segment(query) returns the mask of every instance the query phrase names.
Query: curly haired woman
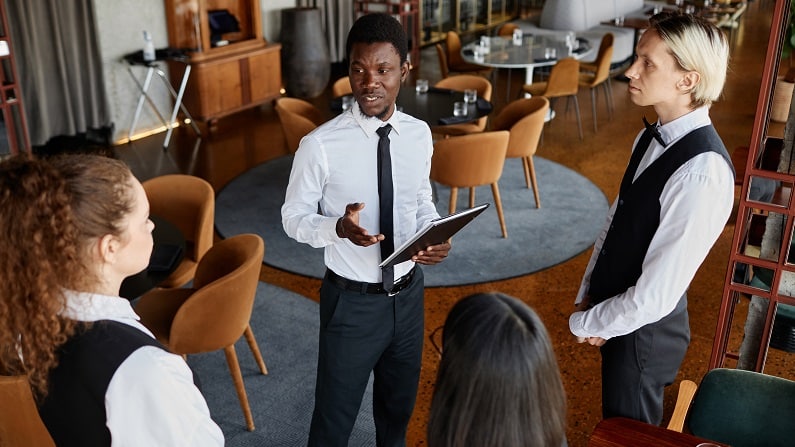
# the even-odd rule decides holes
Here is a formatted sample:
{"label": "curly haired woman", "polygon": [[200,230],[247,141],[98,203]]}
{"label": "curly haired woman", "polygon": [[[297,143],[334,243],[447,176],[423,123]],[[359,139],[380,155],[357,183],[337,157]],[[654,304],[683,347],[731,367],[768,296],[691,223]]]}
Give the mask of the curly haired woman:
{"label": "curly haired woman", "polygon": [[39,404],[40,414],[57,445],[200,445],[223,445],[223,434],[210,417],[206,402],[194,384],[192,372],[181,357],[168,352],[139,321],[128,301],[118,296],[121,280],[146,268],[153,246],[148,202],[142,186],[122,162],[105,157],[89,155],[64,156],[47,161],[20,154],[0,162],[0,267],[4,280],[0,282],[0,371],[5,374],[26,374]]}

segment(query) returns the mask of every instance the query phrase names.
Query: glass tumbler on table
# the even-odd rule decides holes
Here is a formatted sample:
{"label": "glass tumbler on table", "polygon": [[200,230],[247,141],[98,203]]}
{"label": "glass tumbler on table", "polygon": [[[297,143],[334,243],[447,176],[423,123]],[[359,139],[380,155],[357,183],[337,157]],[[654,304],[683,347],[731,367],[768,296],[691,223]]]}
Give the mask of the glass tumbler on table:
{"label": "glass tumbler on table", "polygon": [[468,104],[471,103],[475,103],[477,99],[477,90],[475,89],[465,89],[464,92],[464,102]]}

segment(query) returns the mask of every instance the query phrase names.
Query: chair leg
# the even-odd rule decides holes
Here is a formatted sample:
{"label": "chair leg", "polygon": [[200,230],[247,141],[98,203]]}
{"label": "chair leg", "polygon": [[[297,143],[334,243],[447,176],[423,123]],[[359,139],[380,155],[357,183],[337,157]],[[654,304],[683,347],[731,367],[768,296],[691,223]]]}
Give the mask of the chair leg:
{"label": "chair leg", "polygon": [[470,187],[469,190],[469,209],[474,208],[475,196],[475,187]]}
{"label": "chair leg", "polygon": [[456,187],[451,187],[450,195],[449,210],[449,214],[450,214],[454,213],[456,209],[457,199],[458,188]]}
{"label": "chair leg", "polygon": [[597,126],[596,105],[596,97],[593,86],[590,89],[591,103],[592,107],[593,123],[593,127],[595,134],[597,131]]}
{"label": "chair leg", "polygon": [[499,220],[501,228],[503,238],[507,238],[507,229],[505,223],[503,212],[498,185],[496,182],[491,184],[492,191]]}
{"label": "chair leg", "polygon": [[529,169],[530,177],[532,184],[533,191],[536,204],[536,208],[540,208],[540,197],[537,183],[537,179],[534,167],[533,157],[531,156],[526,157],[526,162]]}
{"label": "chair leg", "polygon": [[224,348],[224,352],[241,406],[245,418],[248,431],[254,431],[255,428],[253,418],[247,397],[239,364],[234,345],[231,345]]}
{"label": "chair leg", "polygon": [[580,112],[577,95],[576,94],[571,96],[574,100],[576,114],[577,118],[579,137],[582,142],[583,139],[583,135],[581,123],[581,119]]}
{"label": "chair leg", "polygon": [[256,340],[252,331],[250,325],[248,325],[245,330],[244,334],[247,342],[258,365],[262,374],[267,376],[268,372]]}
{"label": "chair leg", "polygon": [[529,157],[521,157],[526,182],[526,186],[529,190],[531,188],[530,171],[530,166],[528,162]]}

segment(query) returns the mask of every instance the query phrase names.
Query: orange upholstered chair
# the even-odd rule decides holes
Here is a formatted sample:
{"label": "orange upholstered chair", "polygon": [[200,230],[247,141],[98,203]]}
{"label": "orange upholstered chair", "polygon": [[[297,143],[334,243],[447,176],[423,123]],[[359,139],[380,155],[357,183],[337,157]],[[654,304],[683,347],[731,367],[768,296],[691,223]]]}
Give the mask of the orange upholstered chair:
{"label": "orange upholstered chair", "polygon": [[0,446],[9,447],[25,447],[29,446],[42,447],[55,447],[55,444],[39,415],[37,407],[28,380],[26,376],[8,376],[0,375]]}
{"label": "orange upholstered chair", "polygon": [[257,234],[241,234],[229,238],[215,244],[205,255],[199,264],[192,288],[154,290],[142,296],[135,306],[135,311],[140,315],[142,323],[151,330],[155,337],[173,352],[182,355],[202,353],[223,349],[237,392],[249,432],[255,428],[234,346],[235,342],[244,335],[263,375],[268,372],[249,324],[258,283],[264,252],[264,243]]}
{"label": "orange upholstered chair", "polygon": [[301,139],[324,121],[322,113],[315,106],[308,102],[297,98],[283,97],[275,100],[275,109],[278,115],[285,137],[288,149],[292,154],[296,151]]}
{"label": "orange upholstered chair", "polygon": [[543,96],[549,99],[553,108],[556,98],[563,97],[574,100],[577,121],[580,140],[584,139],[583,138],[579,105],[577,97],[579,86],[579,61],[573,58],[566,58],[559,61],[552,67],[548,80],[524,85],[523,91],[533,96]]}
{"label": "orange upholstered chair", "polygon": [[[467,89],[473,89],[477,90],[477,96],[491,102],[492,92],[492,85],[489,80],[481,76],[471,75],[458,75],[445,78],[436,83],[434,87],[459,91],[463,91]],[[486,128],[488,116],[484,116],[475,121],[466,123],[446,125],[434,126],[432,130],[435,134],[452,135],[463,135],[471,133],[482,132]]]}
{"label": "orange upholstered chair", "polygon": [[612,33],[606,33],[603,37],[601,41],[597,56],[595,61],[586,63],[581,61],[580,68],[579,83],[581,87],[586,87],[590,89],[592,109],[594,132],[597,132],[596,101],[596,95],[595,91],[601,84],[604,93],[606,106],[609,119],[611,116],[613,107],[612,98],[612,91],[610,83],[610,67],[613,51],[613,45],[614,37]]}

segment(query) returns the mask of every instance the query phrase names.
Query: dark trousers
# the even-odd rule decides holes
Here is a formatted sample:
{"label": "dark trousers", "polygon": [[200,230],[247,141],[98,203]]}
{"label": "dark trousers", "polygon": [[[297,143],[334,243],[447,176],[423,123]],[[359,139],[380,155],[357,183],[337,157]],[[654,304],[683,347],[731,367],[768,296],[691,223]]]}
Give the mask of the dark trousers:
{"label": "dark trousers", "polygon": [[690,339],[690,334],[686,295],[684,295],[671,313],[659,321],[645,326],[629,334],[608,340],[601,348],[602,362],[602,400],[603,418],[622,416],[658,425],[662,422],[664,387],[672,384],[685,355]]}
{"label": "dark trousers", "polygon": [[411,284],[393,297],[383,294],[364,294],[343,289],[324,278],[320,293],[320,324],[318,365],[314,408],[310,430],[309,446],[347,446],[371,372],[374,376],[373,410],[376,429],[377,446],[382,447],[405,446],[406,431],[415,403],[420,371],[424,328],[424,279],[421,269],[417,267]]}

